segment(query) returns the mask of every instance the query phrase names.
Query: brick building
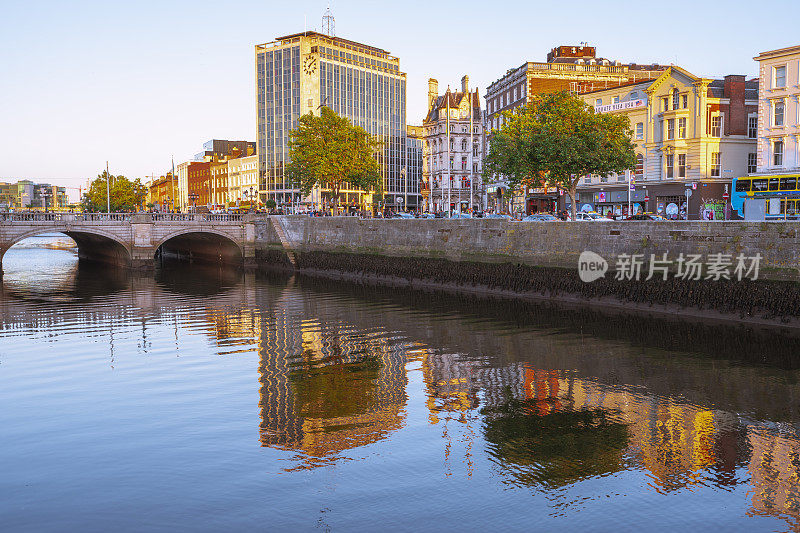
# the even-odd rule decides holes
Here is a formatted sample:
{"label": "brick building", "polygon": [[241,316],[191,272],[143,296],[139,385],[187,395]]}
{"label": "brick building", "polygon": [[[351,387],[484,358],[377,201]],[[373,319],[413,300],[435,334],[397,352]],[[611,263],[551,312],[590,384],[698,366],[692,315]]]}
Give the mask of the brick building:
{"label": "brick building", "polygon": [[[502,113],[527,104],[532,95],[568,91],[579,94],[642,81],[652,81],[659,77],[668,67],[656,64],[642,65],[631,63],[627,64],[596,56],[596,48],[584,44],[577,46],[557,46],[547,54],[546,62],[527,62],[516,68],[510,69],[501,78],[490,84],[485,95],[486,105],[487,143],[490,138],[490,130],[500,128],[503,122]],[[547,190],[513,191],[511,196],[508,192],[508,185],[502,176],[497,176],[489,186],[490,209],[528,212],[552,210],[559,198],[555,189]],[[497,188],[503,196],[502,201],[498,203]],[[486,145],[484,153],[489,149]]]}

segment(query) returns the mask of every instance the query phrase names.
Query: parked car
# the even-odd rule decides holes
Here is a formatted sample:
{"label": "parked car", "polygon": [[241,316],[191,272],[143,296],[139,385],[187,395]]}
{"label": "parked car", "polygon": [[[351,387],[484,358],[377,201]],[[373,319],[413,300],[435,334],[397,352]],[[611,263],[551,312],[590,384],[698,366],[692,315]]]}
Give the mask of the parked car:
{"label": "parked car", "polygon": [[584,221],[601,222],[610,221],[611,219],[605,217],[595,212],[577,212],[575,220],[578,221]]}
{"label": "parked car", "polygon": [[406,212],[397,212],[392,215],[392,218],[407,219],[413,219],[415,218],[413,214]]}
{"label": "parked car", "polygon": [[521,221],[532,222],[558,222],[561,220],[553,215],[547,214],[534,214],[526,216]]}
{"label": "parked car", "polygon": [[662,216],[652,213],[638,213],[637,214],[629,215],[622,220],[644,221],[642,220],[665,220]]}
{"label": "parked car", "polygon": [[436,215],[433,213],[419,213],[417,216],[417,218],[424,219],[432,219],[436,218]]}
{"label": "parked car", "polygon": [[485,217],[483,218],[492,219],[498,219],[511,220],[512,218],[510,215],[506,214],[487,214],[483,216]]}
{"label": "parked car", "polygon": [[467,213],[463,213],[453,212],[449,218],[458,219],[471,219],[472,217],[471,215]]}

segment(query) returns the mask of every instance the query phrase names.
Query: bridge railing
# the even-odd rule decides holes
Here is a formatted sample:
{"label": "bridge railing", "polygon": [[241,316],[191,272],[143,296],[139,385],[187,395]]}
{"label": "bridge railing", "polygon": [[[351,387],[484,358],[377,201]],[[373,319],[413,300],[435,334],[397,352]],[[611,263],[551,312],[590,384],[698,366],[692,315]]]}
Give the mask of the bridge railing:
{"label": "bridge railing", "polygon": [[75,214],[72,220],[81,221],[129,221],[133,215],[132,213],[81,213],[79,214]]}
{"label": "bridge railing", "polygon": [[152,213],[147,215],[153,222],[170,221],[176,221],[180,222],[193,221],[234,222],[241,222],[243,215],[239,214],[219,214],[197,213]]}
{"label": "bridge railing", "polygon": [[9,222],[13,222],[18,221],[23,222],[46,221],[57,221],[62,220],[63,213],[49,213],[27,212],[22,213],[0,213],[0,221]]}
{"label": "bridge railing", "polygon": [[242,223],[244,215],[240,214],[179,213],[77,213],[9,212],[0,212],[0,222],[128,222],[132,221],[173,222],[221,222]]}

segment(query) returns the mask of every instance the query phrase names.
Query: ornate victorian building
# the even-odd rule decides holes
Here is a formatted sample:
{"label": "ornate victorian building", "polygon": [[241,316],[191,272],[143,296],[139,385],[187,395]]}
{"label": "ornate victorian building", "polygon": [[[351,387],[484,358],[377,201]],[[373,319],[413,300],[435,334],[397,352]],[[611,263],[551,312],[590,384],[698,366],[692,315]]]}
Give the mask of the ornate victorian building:
{"label": "ornate victorian building", "polygon": [[438,82],[434,79],[429,79],[428,102],[428,113],[423,123],[424,135],[423,158],[423,179],[430,191],[425,208],[429,212],[438,211],[461,212],[482,211],[485,207],[485,188],[481,177],[483,153],[483,118],[478,90],[470,93],[468,76],[463,76],[461,92],[452,92],[449,87],[443,95],[438,95]]}

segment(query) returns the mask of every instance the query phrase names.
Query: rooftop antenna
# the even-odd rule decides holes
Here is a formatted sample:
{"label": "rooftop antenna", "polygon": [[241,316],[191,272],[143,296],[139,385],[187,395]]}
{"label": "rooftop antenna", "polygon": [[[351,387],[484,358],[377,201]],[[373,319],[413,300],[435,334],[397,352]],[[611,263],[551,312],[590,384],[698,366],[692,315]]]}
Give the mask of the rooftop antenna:
{"label": "rooftop antenna", "polygon": [[329,4],[322,18],[322,32],[327,35],[331,37],[335,37],[335,19],[332,13],[331,8]]}

